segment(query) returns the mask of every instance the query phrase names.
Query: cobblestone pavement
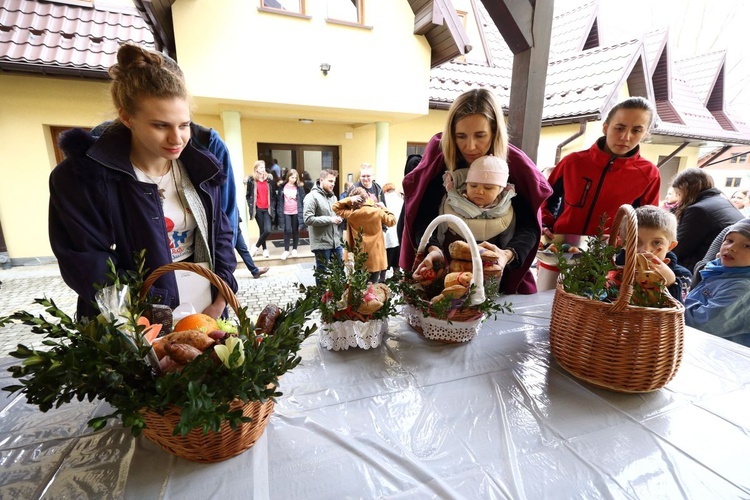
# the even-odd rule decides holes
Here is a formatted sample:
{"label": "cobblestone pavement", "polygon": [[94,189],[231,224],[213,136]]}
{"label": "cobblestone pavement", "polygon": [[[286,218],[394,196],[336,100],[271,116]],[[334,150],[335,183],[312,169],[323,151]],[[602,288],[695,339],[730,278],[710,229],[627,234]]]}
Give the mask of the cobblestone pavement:
{"label": "cobblestone pavement", "polygon": [[[40,305],[34,303],[34,299],[47,297],[53,300],[60,309],[71,315],[75,312],[77,299],[75,293],[63,282],[56,264],[23,266],[0,271],[0,316],[4,316],[16,311],[23,310],[36,314],[42,313],[45,309]],[[313,285],[313,262],[292,263],[271,266],[269,272],[258,279],[254,279],[244,265],[240,262],[235,274],[239,287],[237,295],[241,306],[247,306],[250,316],[256,316],[268,303],[274,303],[282,307],[296,300],[300,295],[297,284]],[[0,357],[5,356],[20,343],[35,348],[41,347],[41,336],[32,333],[30,326],[20,325],[13,325],[0,328]],[[259,261],[257,265],[265,265]]]}

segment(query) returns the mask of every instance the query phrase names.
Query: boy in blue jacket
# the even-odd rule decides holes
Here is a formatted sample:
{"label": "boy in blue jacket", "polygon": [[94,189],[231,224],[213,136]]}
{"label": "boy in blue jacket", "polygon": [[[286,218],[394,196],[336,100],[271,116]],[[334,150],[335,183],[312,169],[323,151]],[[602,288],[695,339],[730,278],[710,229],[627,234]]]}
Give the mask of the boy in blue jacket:
{"label": "boy in blue jacket", "polygon": [[700,272],[702,280],[688,295],[686,301],[685,321],[687,325],[750,347],[750,270],[750,219],[746,218],[731,225],[721,245],[718,258],[710,262]]}

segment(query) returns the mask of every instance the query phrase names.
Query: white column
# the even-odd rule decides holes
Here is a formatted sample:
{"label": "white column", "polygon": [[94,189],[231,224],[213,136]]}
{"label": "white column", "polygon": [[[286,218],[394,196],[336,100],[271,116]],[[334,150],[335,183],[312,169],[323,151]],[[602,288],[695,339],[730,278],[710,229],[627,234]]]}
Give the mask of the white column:
{"label": "white column", "polygon": [[375,179],[381,186],[389,180],[389,122],[376,122],[376,142],[375,175]]}
{"label": "white column", "polygon": [[245,236],[245,240],[249,245],[248,236],[248,224],[249,214],[247,210],[245,196],[246,187],[243,181],[245,176],[244,165],[245,166],[242,142],[241,117],[240,113],[235,111],[223,111],[221,115],[224,131],[224,140],[228,148],[230,157],[232,164],[236,187],[237,205],[243,220],[241,230]]}

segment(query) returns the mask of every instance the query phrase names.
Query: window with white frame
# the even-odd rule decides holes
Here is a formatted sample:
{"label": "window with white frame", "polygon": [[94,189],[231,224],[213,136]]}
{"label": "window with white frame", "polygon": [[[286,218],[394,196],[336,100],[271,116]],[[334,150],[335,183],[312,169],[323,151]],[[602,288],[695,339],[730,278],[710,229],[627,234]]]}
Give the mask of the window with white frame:
{"label": "window with white frame", "polygon": [[733,156],[730,160],[730,163],[745,163],[747,160],[747,154],[741,154]]}
{"label": "window with white frame", "polygon": [[739,187],[741,182],[741,177],[726,177],[725,187],[729,187],[734,188]]}
{"label": "window with white frame", "polygon": [[304,0],[261,0],[261,6],[262,8],[279,10],[290,13],[300,14],[304,14]]}
{"label": "window with white frame", "polygon": [[364,24],[363,7],[364,0],[328,0],[327,4],[328,6],[327,15],[327,19],[347,22],[357,24]]}

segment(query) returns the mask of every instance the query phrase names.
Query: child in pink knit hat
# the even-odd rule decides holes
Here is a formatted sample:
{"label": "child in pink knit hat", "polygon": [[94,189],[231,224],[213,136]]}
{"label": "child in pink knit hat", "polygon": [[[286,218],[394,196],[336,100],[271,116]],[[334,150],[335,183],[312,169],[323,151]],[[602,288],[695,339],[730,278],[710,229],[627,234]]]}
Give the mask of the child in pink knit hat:
{"label": "child in pink knit hat", "polygon": [[[513,235],[515,224],[515,216],[511,201],[516,193],[513,185],[508,183],[509,172],[507,162],[499,156],[486,155],[475,159],[468,169],[459,169],[445,173],[443,178],[446,194],[440,208],[440,213],[456,215],[466,223],[477,241],[487,241],[504,248]],[[439,245],[447,244],[456,239],[463,239],[457,230],[449,224],[447,228],[441,226],[437,231],[435,240]]]}

